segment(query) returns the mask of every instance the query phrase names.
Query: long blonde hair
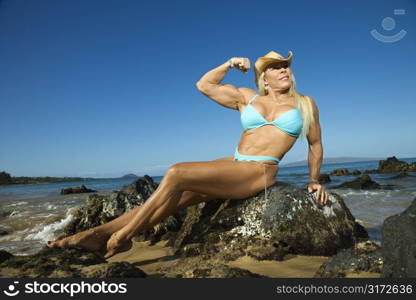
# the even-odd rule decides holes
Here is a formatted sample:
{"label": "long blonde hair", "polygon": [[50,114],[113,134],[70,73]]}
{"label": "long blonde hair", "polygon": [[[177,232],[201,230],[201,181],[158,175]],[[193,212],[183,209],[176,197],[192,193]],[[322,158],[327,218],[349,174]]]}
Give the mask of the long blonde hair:
{"label": "long blonde hair", "polygon": [[[294,96],[297,106],[301,113],[303,121],[303,126],[300,135],[301,139],[305,139],[308,134],[311,123],[314,122],[313,110],[310,97],[299,93],[296,89],[296,80],[292,71],[292,84],[289,90],[288,96]],[[262,72],[258,79],[257,85],[258,87],[258,94],[262,96],[269,94],[265,88],[264,81],[265,72]]]}

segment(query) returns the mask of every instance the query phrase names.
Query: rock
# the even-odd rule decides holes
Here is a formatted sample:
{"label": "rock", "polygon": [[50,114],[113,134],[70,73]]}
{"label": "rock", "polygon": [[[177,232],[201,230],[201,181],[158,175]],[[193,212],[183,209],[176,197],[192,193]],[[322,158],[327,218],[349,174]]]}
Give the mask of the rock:
{"label": "rock", "polygon": [[407,209],[401,213],[387,218],[383,223],[381,243],[382,247],[382,253],[384,260],[384,266],[382,272],[382,277],[391,277],[395,278],[412,277],[416,277],[416,197]]}
{"label": "rock", "polygon": [[318,271],[315,273],[314,277],[323,278],[334,278],[345,277],[348,272],[357,273],[363,271],[377,273],[381,273],[383,265],[383,259],[381,253],[380,247],[372,241],[364,241],[366,242],[357,243],[355,246],[348,249],[342,249],[328,261],[322,264]]}
{"label": "rock", "polygon": [[9,259],[10,258],[14,257],[13,256],[12,254],[4,250],[0,250],[0,263],[1,263]]}
{"label": "rock", "polygon": [[358,177],[352,181],[342,183],[342,184],[336,187],[337,188],[345,188],[364,189],[380,189],[381,187],[377,182],[373,181],[369,175],[365,174]]}
{"label": "rock", "polygon": [[324,173],[321,173],[319,176],[318,180],[320,184],[321,183],[322,184],[323,183],[327,183],[331,182],[331,180],[328,174]]}
{"label": "rock", "polygon": [[330,193],[329,201],[325,207],[316,202],[313,196],[304,190],[283,182],[279,182],[268,188],[268,199],[264,200],[264,191],[252,197],[242,200],[214,200],[187,208],[187,214],[179,231],[172,243],[177,254],[186,257],[194,255],[203,255],[225,261],[229,261],[245,255],[249,255],[258,259],[281,259],[287,253],[313,255],[334,255],[339,249],[351,247],[358,238],[368,238],[368,234],[362,226],[357,223],[341,197],[335,193]]}
{"label": "rock", "polygon": [[34,278],[43,277],[50,277],[55,278],[66,277],[75,278],[73,277],[94,278],[125,278],[129,277],[142,278],[146,278],[147,274],[132,264],[125,262],[116,262],[108,263],[100,257],[92,253],[79,248],[64,249],[44,247],[40,252],[34,255],[24,256],[15,256],[3,250],[0,251],[0,277],[30,277]]}
{"label": "rock", "polygon": [[401,171],[400,173],[394,176],[390,177],[390,179],[398,179],[408,177],[412,177],[414,176],[410,175],[405,171]]}
{"label": "rock", "polygon": [[107,195],[92,194],[87,197],[86,204],[73,213],[75,218],[65,227],[64,232],[65,234],[70,235],[101,225],[108,222],[130,210],[144,203],[147,198],[156,190],[157,186],[150,176],[145,175],[142,179],[141,177],[131,184],[123,187],[121,191],[114,191]]}
{"label": "rock", "polygon": [[86,188],[86,186],[82,184],[83,185],[75,186],[77,187],[67,188],[61,189],[61,190],[60,194],[62,195],[76,193],[87,193],[96,192],[98,191]]}
{"label": "rock", "polygon": [[339,176],[351,175],[347,168],[337,168],[339,169],[335,169],[331,171],[330,175]]}
{"label": "rock", "polygon": [[120,263],[108,263],[100,257],[92,253],[79,248],[64,249],[44,247],[41,251],[36,254],[27,256],[13,256],[0,263],[0,277],[6,277],[10,278],[23,277],[37,278],[42,277],[51,278],[55,278],[70,277],[68,278],[81,277],[85,278],[92,277],[146,277],[145,273],[133,265],[126,262]]}
{"label": "rock", "polygon": [[404,161],[399,160],[394,156],[390,157],[389,157],[385,160],[380,160],[379,162],[378,169],[369,170],[365,170],[365,173],[369,174],[370,173],[385,173],[406,172],[416,172],[416,162],[411,163],[407,163]]}
{"label": "rock", "polygon": [[194,257],[184,258],[183,259],[164,265],[157,270],[158,275],[153,275],[154,277],[177,278],[268,278],[265,276],[259,275],[243,269],[229,266],[215,260],[211,260],[207,257],[203,256],[198,256]]}
{"label": "rock", "polygon": [[147,274],[133,264],[126,262],[113,262],[111,263],[106,263],[90,266],[92,267],[83,268],[82,273],[82,278],[146,278]]}
{"label": "rock", "polygon": [[[143,204],[152,194],[157,188],[158,184],[154,182],[150,176],[146,175],[123,187],[120,191],[114,191],[107,195],[92,194],[87,197],[86,204],[78,209],[73,213],[74,217],[72,221],[63,229],[64,235],[70,235],[104,224],[129,211]],[[164,235],[167,239],[170,236],[165,233],[177,231],[182,223],[185,212],[178,212],[177,214],[168,217],[162,222],[158,224],[153,228],[145,231],[140,234],[140,240],[148,240],[152,243],[159,242]]]}

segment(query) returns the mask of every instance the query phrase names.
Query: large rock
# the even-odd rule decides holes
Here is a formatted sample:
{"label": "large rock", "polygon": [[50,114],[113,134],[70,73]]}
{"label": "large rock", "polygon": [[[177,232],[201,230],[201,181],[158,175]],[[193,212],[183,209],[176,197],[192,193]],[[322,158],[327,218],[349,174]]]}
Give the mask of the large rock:
{"label": "large rock", "polygon": [[42,278],[72,278],[76,277],[89,278],[104,278],[127,277],[134,277],[143,278],[147,276],[143,271],[132,264],[125,262],[118,262],[108,263],[103,259],[93,253],[77,248],[65,249],[44,247],[41,251],[36,254],[27,256],[14,256],[10,254],[0,265],[0,277],[15,278],[19,277]]}
{"label": "large rock", "polygon": [[65,194],[80,193],[89,193],[96,192],[96,190],[89,189],[84,185],[83,184],[75,187],[66,188],[62,189],[61,190],[60,194],[65,195]]}
{"label": "large rock", "polygon": [[383,223],[381,245],[382,243],[382,252],[384,259],[384,265],[382,273],[382,277],[392,277],[396,278],[401,277],[416,277],[416,197],[412,203],[404,212],[387,218]]}
{"label": "large rock", "polygon": [[365,170],[364,173],[383,173],[408,172],[416,172],[416,162],[411,163],[407,163],[404,161],[399,160],[394,156],[390,157],[389,157],[385,160],[381,160],[380,159],[379,164],[377,169],[369,170]]}
{"label": "large rock", "polygon": [[362,226],[357,223],[341,197],[335,193],[331,193],[327,205],[323,206],[316,202],[313,195],[308,193],[304,190],[283,182],[279,182],[268,188],[268,197],[266,201],[263,192],[243,200],[215,200],[187,208],[187,215],[176,238],[170,241],[176,250],[183,257],[195,255],[214,256],[223,261],[233,260],[244,255],[248,255],[261,259],[280,259],[287,253],[314,255],[324,255],[329,256],[335,254],[338,250],[351,247],[360,238],[368,238],[368,234]]}
{"label": "large rock", "polygon": [[121,191],[114,191],[107,195],[92,194],[87,197],[86,204],[78,209],[73,213],[74,217],[70,224],[65,227],[64,233],[68,235],[77,233],[108,222],[130,210],[144,203],[147,198],[156,190],[157,185],[150,176],[145,175],[144,177],[138,179],[131,184],[123,187]]}
{"label": "large rock", "polygon": [[380,189],[381,187],[377,182],[373,181],[369,175],[368,174],[364,174],[351,181],[340,184],[337,188],[345,188],[364,189]]}
{"label": "large rock", "polygon": [[[119,191],[114,191],[107,195],[92,194],[88,196],[85,205],[73,212],[74,217],[70,223],[63,229],[64,235],[71,235],[106,223],[131,210],[143,204],[152,194],[156,190],[158,186],[149,175],[144,175],[130,184],[125,186]],[[153,228],[145,231],[140,234],[140,240],[149,240],[153,243],[159,241],[168,231],[171,238],[174,232],[179,229],[184,212],[178,212],[177,214],[170,216]],[[166,238],[170,236],[168,234]]]}
{"label": "large rock", "polygon": [[327,262],[323,263],[316,273],[314,277],[323,278],[334,278],[345,277],[349,273],[359,273],[363,271],[380,274],[383,266],[383,259],[381,253],[380,247],[372,241],[366,241],[359,243],[348,249],[342,249],[337,254],[330,258]]}

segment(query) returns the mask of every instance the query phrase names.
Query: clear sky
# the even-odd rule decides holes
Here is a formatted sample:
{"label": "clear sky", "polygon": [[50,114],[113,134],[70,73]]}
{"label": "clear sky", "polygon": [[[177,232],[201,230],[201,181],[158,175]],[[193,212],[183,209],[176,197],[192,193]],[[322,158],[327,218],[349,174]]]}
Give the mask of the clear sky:
{"label": "clear sky", "polygon": [[[163,175],[168,166],[178,162],[211,160],[232,155],[242,133],[239,111],[223,108],[199,92],[195,86],[196,81],[206,72],[235,56],[249,58],[253,66],[256,59],[273,50],[286,56],[289,50],[294,52],[292,69],[296,77],[298,91],[314,98],[319,106],[325,157],[351,156],[368,157],[416,157],[416,91],[416,1],[233,1],[178,1],[8,0],[0,2],[0,170],[15,176],[70,176],[113,177],[132,172],[138,175]],[[231,69],[222,82],[255,89],[253,69],[246,74]],[[299,140],[283,160],[281,164],[307,159],[307,142]],[[384,42],[372,36],[371,29],[388,38],[406,34],[396,42]]]}

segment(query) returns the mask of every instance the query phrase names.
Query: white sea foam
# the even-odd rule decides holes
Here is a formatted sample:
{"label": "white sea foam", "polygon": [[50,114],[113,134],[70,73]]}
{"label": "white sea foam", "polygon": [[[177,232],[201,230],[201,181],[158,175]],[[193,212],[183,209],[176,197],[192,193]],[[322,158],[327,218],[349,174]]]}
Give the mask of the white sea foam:
{"label": "white sea foam", "polygon": [[71,222],[74,217],[72,213],[71,212],[72,208],[67,211],[66,216],[65,218],[53,223],[46,225],[47,226],[40,224],[42,225],[37,226],[38,231],[34,233],[28,235],[23,239],[26,240],[40,240],[44,241],[53,240],[54,238],[54,233],[58,230],[63,228]]}

